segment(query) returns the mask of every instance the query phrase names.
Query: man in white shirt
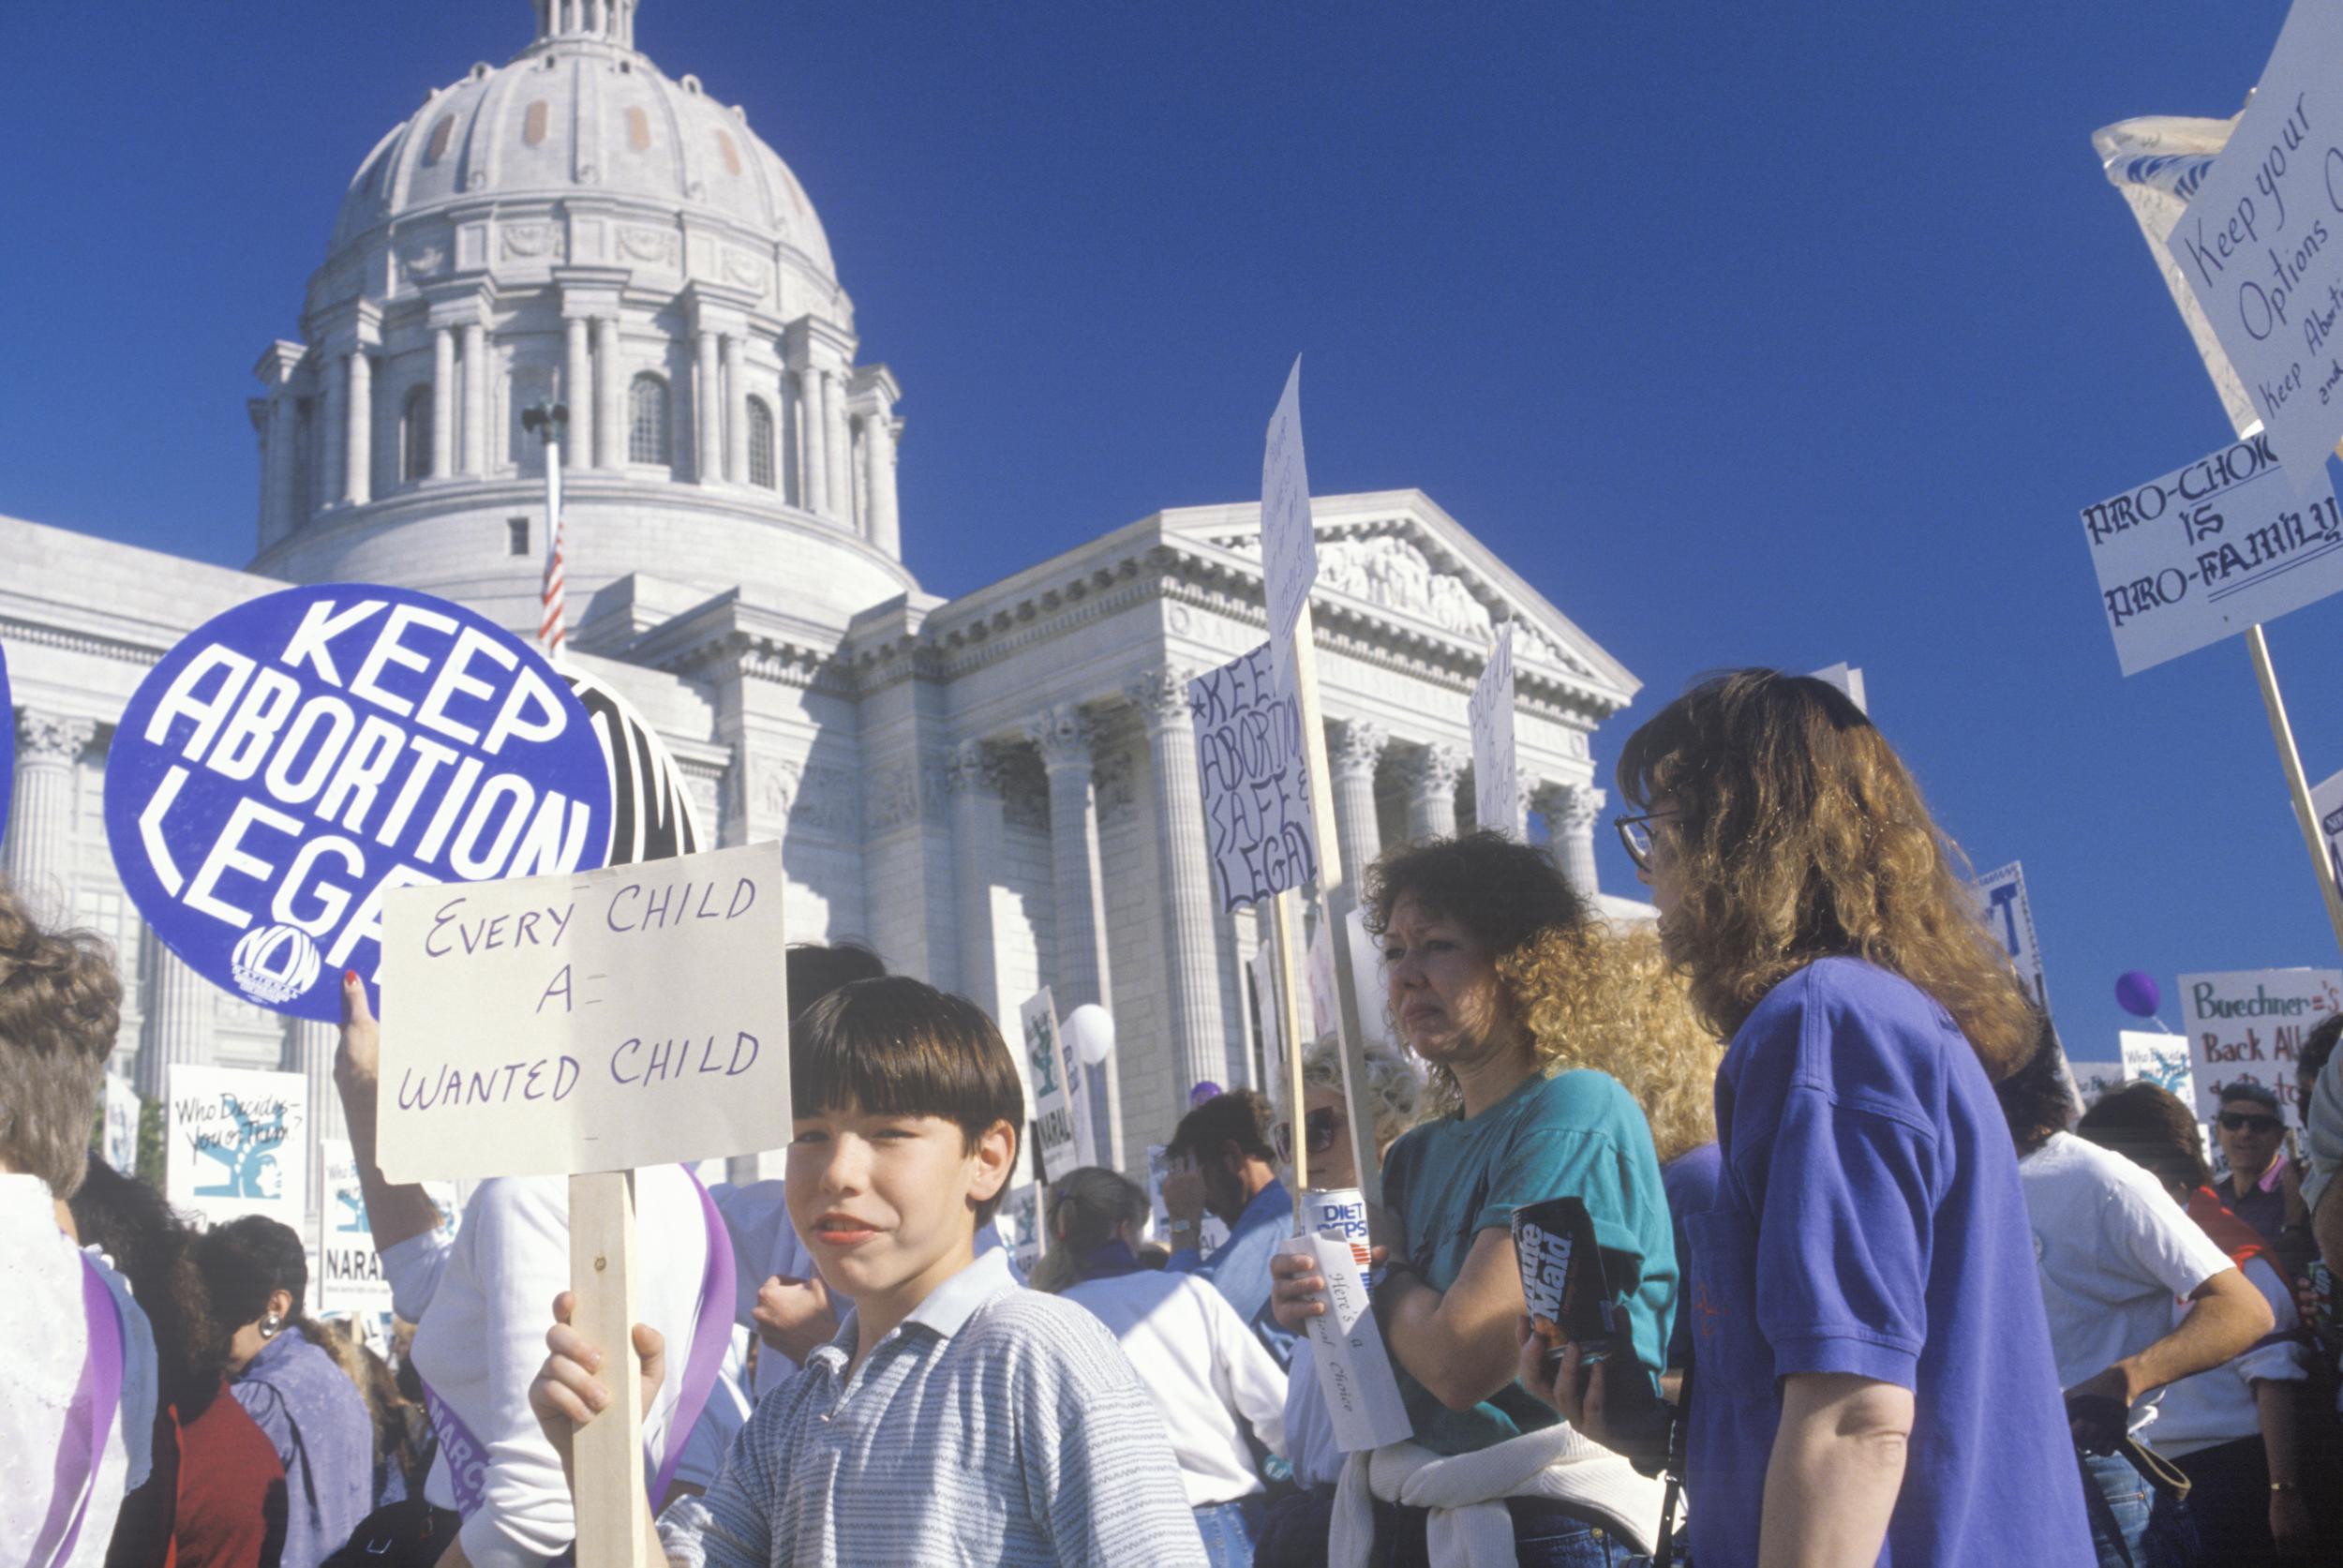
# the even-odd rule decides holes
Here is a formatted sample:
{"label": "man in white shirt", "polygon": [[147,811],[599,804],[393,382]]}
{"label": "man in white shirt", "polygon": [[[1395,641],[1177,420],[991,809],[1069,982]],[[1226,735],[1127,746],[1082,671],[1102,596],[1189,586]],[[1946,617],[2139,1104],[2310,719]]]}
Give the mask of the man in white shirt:
{"label": "man in white shirt", "polygon": [[[2269,1330],[2271,1316],[2262,1297],[2145,1169],[2063,1130],[2073,1108],[2056,1039],[2046,1031],[2044,1049],[1996,1090],[2015,1141],[2054,1356],[2082,1458],[2095,1546],[2104,1568],[2136,1568],[2151,1513],[2147,1481],[2118,1447],[2140,1421],[2141,1407],[2168,1383],[2228,1362]],[[2174,1326],[2174,1303],[2186,1300],[2186,1313]]]}
{"label": "man in white shirt", "polygon": [[0,1559],[36,1568],[94,1568],[103,1563],[124,1494],[145,1481],[154,1417],[155,1353],[149,1324],[117,1276],[77,1247],[65,1204],[81,1185],[103,1068],[118,1029],[120,987],[105,947],[88,933],[51,933],[37,926],[13,891],[0,883],[0,1300],[7,1303],[11,1329],[0,1367]]}

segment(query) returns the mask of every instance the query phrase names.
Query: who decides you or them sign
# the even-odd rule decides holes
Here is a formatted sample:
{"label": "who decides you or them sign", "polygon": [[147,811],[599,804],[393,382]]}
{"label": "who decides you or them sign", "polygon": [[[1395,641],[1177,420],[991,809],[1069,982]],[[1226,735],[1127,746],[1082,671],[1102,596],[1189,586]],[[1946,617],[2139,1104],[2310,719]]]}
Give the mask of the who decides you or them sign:
{"label": "who decides you or them sign", "polygon": [[2194,1112],[2201,1122],[2217,1115],[2224,1087],[2242,1081],[2261,1084],[2277,1094],[2290,1127],[2303,1125],[2294,1066],[2303,1041],[2319,1023],[2343,1008],[2343,971],[2308,968],[2180,975],[2181,1004],[2195,1089]]}
{"label": "who decides you or them sign", "polygon": [[609,774],[585,709],[534,650],[471,610],[419,593],[375,586],[326,585],[267,594],[218,615],[181,641],[143,679],[123,713],[107,762],[106,833],[125,885],[155,933],[197,971],[237,996],[314,1021],[338,1022],[343,969],[377,982],[383,901],[396,888],[575,872],[603,865],[610,832]]}
{"label": "who decides you or them sign", "polygon": [[1036,1120],[1036,1139],[1040,1153],[1044,1182],[1056,1182],[1071,1171],[1093,1161],[1086,1150],[1087,1088],[1081,1076],[1081,1065],[1066,1049],[1060,1034],[1052,991],[1047,986],[1022,1006],[1021,1018]]}
{"label": "who decides you or them sign", "polygon": [[391,1181],[618,1171],[785,1145],[791,1135],[781,844],[766,843],[584,874],[473,885],[398,888],[385,900],[380,1161]]}
{"label": "who decides you or them sign", "polygon": [[2267,432],[2246,438],[2136,488],[2082,509],[2082,517],[2107,621],[2126,677],[2246,630],[2343,590],[2343,534],[2329,470],[2319,463],[2305,496],[2280,472]]}
{"label": "who decides you or them sign", "polygon": [[2125,1082],[2142,1081],[2156,1083],[2194,1108],[2195,1097],[2187,1041],[2185,1037],[2151,1031],[2121,1031],[2118,1036],[2120,1074]]}
{"label": "who decides you or them sign", "polygon": [[2301,0],[2292,6],[2263,74],[2232,133],[2166,242],[2297,488],[2307,499],[2343,427],[2343,7],[2326,0]]}
{"label": "who decides you or them sign", "polygon": [[1468,705],[1475,784],[1476,823],[1480,829],[1501,832],[1518,840],[1524,836],[1515,733],[1514,623],[1501,623],[1486,665]]}
{"label": "who decides you or them sign", "polygon": [[1189,681],[1187,692],[1195,735],[1207,835],[1226,909],[1233,910],[1313,880],[1318,869],[1305,744],[1298,704],[1289,685],[1276,679],[1271,645],[1266,644]]}
{"label": "who decides you or them sign", "polygon": [[2046,978],[2021,863],[2014,861],[1979,876],[1977,884],[1989,927],[1996,939],[2001,942],[2031,1001],[2046,1015],[2049,1011]]}
{"label": "who decides you or them sign", "polygon": [[306,1205],[308,1086],[306,1075],[176,1062],[166,1068],[166,1196],[172,1207],[195,1214],[206,1227],[249,1215],[262,1215],[301,1232]]}

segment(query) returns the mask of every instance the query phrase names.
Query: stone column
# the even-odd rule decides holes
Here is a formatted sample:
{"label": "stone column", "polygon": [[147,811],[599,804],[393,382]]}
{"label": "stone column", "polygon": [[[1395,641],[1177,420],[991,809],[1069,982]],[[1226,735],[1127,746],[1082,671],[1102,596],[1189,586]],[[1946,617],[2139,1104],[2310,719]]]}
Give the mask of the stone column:
{"label": "stone column", "polygon": [[215,989],[148,931],[144,939],[145,971],[148,979],[143,1038],[140,1056],[138,1081],[141,1092],[156,1098],[167,1094],[167,1068],[173,1063],[209,1064],[215,1060]]}
{"label": "stone column", "polygon": [[463,472],[473,477],[485,477],[488,471],[487,426],[488,355],[485,322],[474,319],[462,325],[463,376]]}
{"label": "stone column", "polygon": [[1376,791],[1376,765],[1390,738],[1381,726],[1365,720],[1336,720],[1329,724],[1329,769],[1337,842],[1344,877],[1353,888],[1381,849]]}
{"label": "stone column", "polygon": [[454,474],[455,346],[454,329],[444,325],[432,328],[434,360],[431,443],[428,472],[432,478],[447,478]]}
{"label": "stone column", "polygon": [[[1028,734],[1040,750],[1048,778],[1056,960],[1050,983],[1060,1020],[1082,1003],[1094,1002],[1112,1009],[1090,726],[1075,704],[1051,707],[1028,724]],[[1094,1077],[1093,1119],[1107,1146],[1098,1151],[1103,1164],[1120,1168],[1120,1106],[1112,1059]]]}
{"label": "stone column", "polygon": [[959,991],[998,1021],[1005,1017],[994,958],[992,849],[1000,842],[1003,827],[998,768],[987,743],[977,739],[961,741],[950,754],[946,776],[952,823]]}
{"label": "stone column", "polygon": [[1409,830],[1411,841],[1454,837],[1456,831],[1455,793],[1470,757],[1463,748],[1439,742],[1425,746],[1406,766]]}
{"label": "stone column", "polygon": [[273,517],[270,543],[291,534],[300,524],[303,500],[296,493],[295,481],[298,469],[298,404],[289,381],[277,383],[271,402],[268,442],[270,501]]}
{"label": "stone column", "polygon": [[369,357],[363,346],[353,349],[347,361],[347,381],[344,406],[344,450],[342,500],[351,504],[365,504],[370,500],[371,462],[371,368]]}
{"label": "stone column", "polygon": [[338,1043],[338,1025],[290,1017],[280,1067],[283,1071],[302,1073],[306,1082],[310,1107],[306,1129],[307,1187],[306,1209],[313,1223],[325,1200],[322,1139],[347,1137],[346,1123],[333,1079],[332,1065]]}
{"label": "stone column", "polygon": [[830,515],[827,455],[827,432],[824,388],[825,376],[820,369],[810,365],[798,372],[800,427],[803,455],[803,496],[801,503],[807,511],[823,515]]}
{"label": "stone column", "polygon": [[850,438],[843,380],[834,370],[825,369],[822,374],[822,391],[826,438],[825,467],[827,477],[829,515],[851,526]]}
{"label": "stone column", "polygon": [[321,508],[339,503],[344,494],[343,475],[346,441],[347,370],[340,355],[330,355],[321,367],[319,378],[322,395],[321,417],[315,424],[319,472],[318,503]]}
{"label": "stone column", "polygon": [[1216,899],[1192,719],[1186,694],[1189,673],[1173,667],[1145,671],[1126,689],[1144,719],[1153,767],[1157,844],[1161,859],[1160,886],[1166,934],[1168,1034],[1178,1066],[1178,1104],[1197,1081],[1231,1083],[1248,1076],[1233,1068],[1222,1014]]}
{"label": "stone column", "polygon": [[1548,782],[1541,784],[1531,796],[1531,805],[1542,816],[1547,829],[1549,855],[1581,896],[1591,902],[1599,891],[1593,835],[1607,799],[1605,792],[1589,784]]}
{"label": "stone column", "polygon": [[869,520],[868,534],[873,544],[889,557],[901,558],[900,528],[895,476],[895,441],[890,419],[883,411],[866,416],[864,448],[866,473],[865,496]]}
{"label": "stone column", "polygon": [[565,358],[561,399],[569,415],[563,446],[563,468],[581,470],[593,461],[594,414],[587,319],[574,316],[565,321]]}
{"label": "stone column", "polygon": [[747,438],[748,390],[743,338],[737,332],[724,337],[722,348],[725,443],[725,477],[732,483],[745,485],[750,481]]}
{"label": "stone column", "polygon": [[704,327],[694,336],[694,395],[691,412],[696,439],[697,463],[695,477],[700,485],[712,485],[721,478],[723,467],[723,429],[719,412],[721,371],[718,357],[718,336]]}
{"label": "stone column", "polygon": [[624,379],[619,361],[619,322],[615,317],[596,317],[593,321],[593,375],[595,389],[595,467],[606,470],[622,470],[626,461],[628,433],[625,426]]}
{"label": "stone column", "polygon": [[95,737],[96,725],[91,720],[26,709],[21,715],[0,715],[0,721],[17,724],[17,743],[11,816],[5,825],[7,877],[38,919],[52,925],[70,918],[72,883],[76,867],[74,803],[78,760]]}

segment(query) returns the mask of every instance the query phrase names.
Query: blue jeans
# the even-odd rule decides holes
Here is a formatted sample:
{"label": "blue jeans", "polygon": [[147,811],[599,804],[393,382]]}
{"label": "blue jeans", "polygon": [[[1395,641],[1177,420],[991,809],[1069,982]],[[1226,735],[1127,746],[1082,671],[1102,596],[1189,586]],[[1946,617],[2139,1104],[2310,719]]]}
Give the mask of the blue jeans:
{"label": "blue jeans", "polygon": [[1250,1568],[1254,1561],[1254,1545],[1266,1511],[1266,1499],[1261,1493],[1223,1503],[1200,1506],[1192,1512],[1209,1562],[1216,1568]]}
{"label": "blue jeans", "polygon": [[[1533,1500],[1513,1499],[1507,1504],[1514,1517],[1516,1561],[1521,1568],[1643,1568],[1649,1561],[1605,1527],[1599,1526],[1561,1506]],[[1375,1568],[1428,1568],[1425,1510],[1376,1501],[1376,1536],[1371,1561]]]}
{"label": "blue jeans", "polygon": [[2122,1455],[2094,1456],[2081,1456],[2087,1515],[2098,1568],[2148,1568],[2144,1542],[2151,1516],[2152,1489],[2134,1465]]}

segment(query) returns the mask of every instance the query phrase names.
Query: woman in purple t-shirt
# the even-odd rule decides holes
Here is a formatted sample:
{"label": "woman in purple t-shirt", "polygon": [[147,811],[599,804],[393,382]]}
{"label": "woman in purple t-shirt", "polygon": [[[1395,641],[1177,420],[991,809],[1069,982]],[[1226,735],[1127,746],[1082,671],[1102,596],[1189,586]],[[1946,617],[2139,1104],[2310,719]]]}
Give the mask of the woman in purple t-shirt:
{"label": "woman in purple t-shirt", "polygon": [[[1618,824],[1657,905],[1665,951],[1689,974],[1694,1005],[1730,1041],[1715,1087],[1722,1165],[1712,1209],[1687,1217],[1695,1300],[1687,1472],[1693,1559],[1702,1568],[1758,1563],[2067,1565],[2094,1561],[2009,1140],[1990,1081],[2022,1061],[2037,1025],[2007,963],[1977,918],[1959,851],[1934,826],[1901,761],[1854,702],[1824,680],[1747,669],[1702,681],[1630,738],[1617,775],[1635,811]],[[1574,1347],[1552,1380],[1541,1379],[1532,1342],[1522,1377],[1586,1430],[1602,1433],[1600,1368],[1583,1385]]]}

